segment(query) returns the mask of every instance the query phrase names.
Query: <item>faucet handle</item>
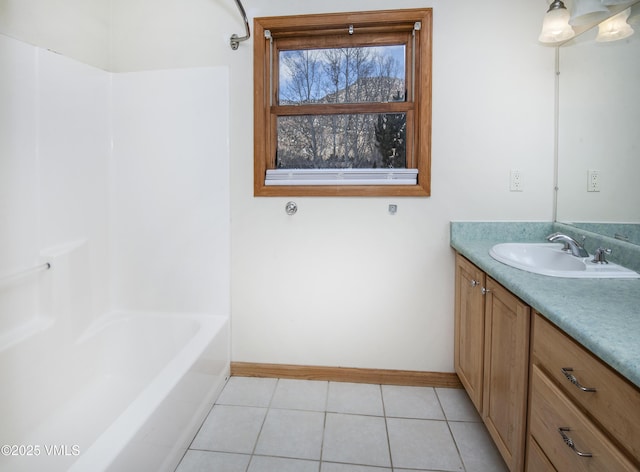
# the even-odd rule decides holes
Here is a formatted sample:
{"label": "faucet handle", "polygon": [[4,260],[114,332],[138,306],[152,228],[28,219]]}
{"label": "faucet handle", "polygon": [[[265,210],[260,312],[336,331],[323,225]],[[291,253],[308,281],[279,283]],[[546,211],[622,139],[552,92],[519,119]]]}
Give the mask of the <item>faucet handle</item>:
{"label": "faucet handle", "polygon": [[594,253],[594,257],[591,262],[593,263],[604,264],[608,264],[608,261],[607,261],[605,256],[611,254],[612,250],[608,248],[599,247]]}

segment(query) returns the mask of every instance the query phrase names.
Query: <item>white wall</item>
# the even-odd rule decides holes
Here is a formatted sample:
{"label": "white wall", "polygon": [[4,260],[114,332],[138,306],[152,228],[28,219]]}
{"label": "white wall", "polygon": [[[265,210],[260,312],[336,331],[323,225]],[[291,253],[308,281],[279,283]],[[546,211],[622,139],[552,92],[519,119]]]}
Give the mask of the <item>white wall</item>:
{"label": "white wall", "polygon": [[[238,51],[230,51],[227,38],[233,33],[243,33],[243,24],[231,0],[199,1],[187,8],[176,0],[155,1],[152,9],[146,0],[114,0],[114,70],[135,70],[192,65],[228,65],[230,69],[230,125],[232,249],[232,360],[242,361],[444,371],[453,370],[453,256],[448,244],[448,223],[452,219],[550,220],[552,216],[553,136],[553,50],[536,44],[545,3],[520,0],[402,1],[362,0],[307,2],[244,0],[249,17],[321,12],[424,7],[434,7],[432,198],[295,198],[300,210],[291,218],[283,211],[288,198],[254,198],[252,194],[252,40],[241,45]],[[520,169],[524,179],[524,193],[508,192],[509,169]],[[400,205],[397,216],[387,214],[388,202]]]}
{"label": "white wall", "polygon": [[111,66],[113,71],[120,72],[219,65],[229,66],[232,51],[225,46],[229,37],[236,29],[240,32],[245,31],[238,15],[234,0],[191,0],[187,3],[177,0],[110,0],[112,12]]}
{"label": "white wall", "polygon": [[46,48],[89,65],[107,70],[110,68],[110,1],[100,0],[0,0],[0,32],[6,35],[30,44]]}

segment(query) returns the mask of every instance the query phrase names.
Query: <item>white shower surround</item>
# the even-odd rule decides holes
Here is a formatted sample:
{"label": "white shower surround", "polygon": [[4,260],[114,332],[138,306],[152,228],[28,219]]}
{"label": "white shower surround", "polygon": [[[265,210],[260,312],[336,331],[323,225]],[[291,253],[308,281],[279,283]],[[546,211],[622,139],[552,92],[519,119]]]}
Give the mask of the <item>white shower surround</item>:
{"label": "white shower surround", "polygon": [[[0,425],[0,436],[5,444],[39,445],[41,454],[32,461],[11,462],[11,470],[56,470],[56,458],[46,455],[45,445],[81,446],[78,455],[63,457],[61,471],[73,462],[79,470],[172,470],[187,446],[185,437],[194,433],[229,372],[229,284],[228,69],[214,67],[115,75],[0,34],[0,69],[7,72],[0,79],[0,148],[0,215],[5,229],[0,241],[7,250],[0,253],[0,274],[9,274],[49,260],[53,269],[24,277],[0,288],[0,369],[5,383],[3,407],[12,412]],[[88,429],[66,431],[70,422]],[[1,464],[16,458],[3,455]],[[151,431],[161,432],[160,437],[147,435]],[[78,399],[69,411],[69,399]]]}

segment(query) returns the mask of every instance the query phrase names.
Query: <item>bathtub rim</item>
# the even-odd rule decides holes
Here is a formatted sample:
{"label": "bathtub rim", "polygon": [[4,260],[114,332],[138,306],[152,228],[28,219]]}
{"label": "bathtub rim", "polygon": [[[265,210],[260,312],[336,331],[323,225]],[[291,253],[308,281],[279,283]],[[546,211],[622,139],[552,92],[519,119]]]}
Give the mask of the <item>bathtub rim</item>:
{"label": "bathtub rim", "polygon": [[[120,319],[125,319],[133,316],[153,318],[186,318],[203,322],[199,330],[181,350],[166,364],[149,385],[145,387],[107,428],[95,440],[86,451],[82,451],[77,460],[70,465],[68,472],[86,472],[107,469],[113,464],[142,427],[151,417],[171,391],[187,373],[189,369],[201,356],[222,330],[227,329],[227,338],[229,329],[229,316],[204,313],[188,313],[117,310],[102,316],[86,330],[93,335],[99,331],[96,326],[103,327]],[[189,348],[192,343],[197,343],[196,350],[189,363],[183,358],[185,350]],[[219,385],[211,398],[206,402],[212,404],[224,385]],[[227,352],[227,363],[224,377],[228,378],[230,370],[229,352]],[[170,375],[171,371],[180,368],[180,375]],[[157,390],[160,386],[165,395],[158,395]],[[194,416],[200,412],[194,411]]]}

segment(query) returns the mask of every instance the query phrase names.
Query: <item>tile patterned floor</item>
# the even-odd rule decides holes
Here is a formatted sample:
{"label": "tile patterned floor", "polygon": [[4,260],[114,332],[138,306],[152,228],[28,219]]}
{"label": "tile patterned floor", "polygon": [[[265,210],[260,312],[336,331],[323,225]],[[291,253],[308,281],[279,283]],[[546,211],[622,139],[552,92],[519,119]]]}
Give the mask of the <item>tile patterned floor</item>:
{"label": "tile patterned floor", "polygon": [[501,472],[507,469],[464,390],[440,388],[412,387],[299,380],[231,377],[175,472],[385,472],[434,471]]}

